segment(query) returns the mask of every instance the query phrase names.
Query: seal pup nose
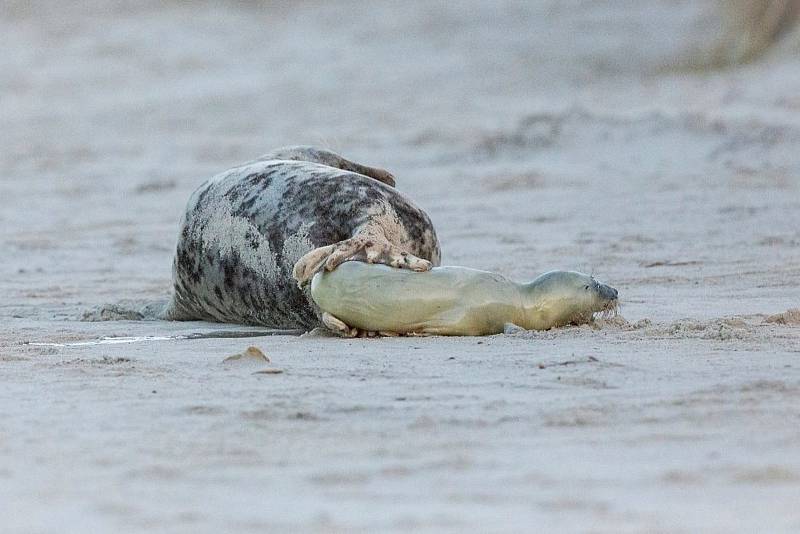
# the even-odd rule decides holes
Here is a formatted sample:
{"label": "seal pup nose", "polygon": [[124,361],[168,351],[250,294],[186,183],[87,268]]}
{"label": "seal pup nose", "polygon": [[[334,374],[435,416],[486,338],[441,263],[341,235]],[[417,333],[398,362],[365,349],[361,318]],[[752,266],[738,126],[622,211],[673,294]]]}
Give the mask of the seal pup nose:
{"label": "seal pup nose", "polygon": [[604,299],[611,300],[615,300],[618,298],[618,294],[617,290],[609,286],[604,284],[600,284],[598,288],[600,294]]}

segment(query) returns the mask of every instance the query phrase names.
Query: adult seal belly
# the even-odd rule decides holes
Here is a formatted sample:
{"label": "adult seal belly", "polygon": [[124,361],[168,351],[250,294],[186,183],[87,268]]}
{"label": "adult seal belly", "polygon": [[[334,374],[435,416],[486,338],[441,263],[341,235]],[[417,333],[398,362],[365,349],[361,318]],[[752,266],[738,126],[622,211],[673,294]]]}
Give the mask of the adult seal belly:
{"label": "adult seal belly", "polygon": [[595,313],[614,310],[617,305],[617,291],[586,274],[569,271],[551,271],[526,284],[517,283],[495,273],[453,266],[439,267],[423,273],[413,273],[374,265],[346,262],[333,271],[315,274],[311,286],[312,297],[324,311],[323,322],[332,330],[346,337],[354,336],[362,331],[386,334],[417,334],[474,336],[501,333],[511,324],[530,330],[544,330],[560,326],[590,322]]}
{"label": "adult seal belly", "polygon": [[436,234],[428,215],[394,187],[394,177],[386,171],[349,161],[332,152],[308,147],[292,147],[277,150],[258,159],[220,174],[201,185],[189,199],[181,225],[173,267],[174,292],[165,312],[165,318],[175,320],[201,320],[258,325],[276,328],[312,328],[320,324],[321,312],[303,287],[317,271],[334,269],[344,261],[353,259],[422,272],[440,263],[440,249]]}

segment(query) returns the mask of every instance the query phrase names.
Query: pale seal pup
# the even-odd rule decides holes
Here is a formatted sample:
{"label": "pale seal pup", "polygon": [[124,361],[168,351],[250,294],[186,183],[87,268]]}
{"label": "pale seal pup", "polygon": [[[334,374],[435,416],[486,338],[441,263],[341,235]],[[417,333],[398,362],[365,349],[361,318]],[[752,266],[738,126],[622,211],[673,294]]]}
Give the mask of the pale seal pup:
{"label": "pale seal pup", "polygon": [[361,332],[378,332],[386,335],[399,334],[453,335],[474,336],[502,333],[512,324],[527,330],[543,330],[570,324],[582,324],[590,321],[594,313],[615,310],[617,305],[618,291],[586,274],[569,271],[551,271],[526,284],[517,283],[495,273],[455,266],[437,267],[427,272],[417,273],[354,262],[345,262],[332,272],[316,273],[311,282],[311,296],[324,312],[323,321],[328,328],[346,337],[352,337]]}
{"label": "pale seal pup", "polygon": [[200,186],[189,199],[181,225],[173,266],[174,293],[162,317],[173,320],[199,320],[258,325],[276,328],[312,328],[320,325],[320,312],[302,286],[320,269],[332,270],[345,260],[355,259],[418,271],[427,270],[440,262],[440,246],[428,215],[393,187],[395,178],[387,171],[358,164],[329,151],[306,147],[292,147],[276,150],[258,159],[215,176]]}

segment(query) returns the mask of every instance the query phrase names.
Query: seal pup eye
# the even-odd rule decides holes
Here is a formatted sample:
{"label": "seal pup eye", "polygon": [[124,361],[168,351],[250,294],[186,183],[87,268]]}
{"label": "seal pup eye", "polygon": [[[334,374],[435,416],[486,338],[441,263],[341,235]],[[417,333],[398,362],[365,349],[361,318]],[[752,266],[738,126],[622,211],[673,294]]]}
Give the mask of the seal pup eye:
{"label": "seal pup eye", "polygon": [[586,285],[584,289],[587,290],[588,290],[590,286],[588,285]]}

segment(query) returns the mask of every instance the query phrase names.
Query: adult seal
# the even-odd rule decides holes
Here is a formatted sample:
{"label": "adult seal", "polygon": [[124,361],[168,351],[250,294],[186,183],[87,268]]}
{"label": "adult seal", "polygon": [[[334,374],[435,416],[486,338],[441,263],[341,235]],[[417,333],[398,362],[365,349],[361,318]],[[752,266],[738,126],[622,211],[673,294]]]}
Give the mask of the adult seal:
{"label": "adult seal", "polygon": [[545,330],[556,327],[589,322],[595,313],[616,310],[618,290],[599,282],[589,275],[571,271],[552,271],[544,274],[527,284],[516,283],[496,273],[454,266],[438,267],[423,273],[413,273],[347,261],[332,272],[317,273],[312,280],[311,291],[312,297],[324,311],[323,321],[328,328],[348,338],[363,332],[376,332],[386,335],[411,334],[475,336],[502,333],[511,325],[530,330]]}
{"label": "adult seal", "polygon": [[320,325],[321,313],[303,286],[320,270],[332,270],[346,260],[357,260],[417,271],[425,271],[440,263],[440,246],[428,215],[394,187],[394,178],[389,172],[350,161],[332,152],[311,147],[290,147],[277,150],[215,176],[200,186],[190,197],[181,223],[173,266],[173,294],[163,316],[172,320],[200,320],[257,325],[275,328],[311,328]]}

